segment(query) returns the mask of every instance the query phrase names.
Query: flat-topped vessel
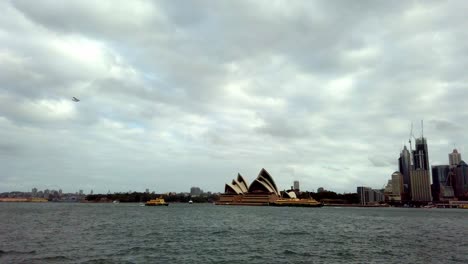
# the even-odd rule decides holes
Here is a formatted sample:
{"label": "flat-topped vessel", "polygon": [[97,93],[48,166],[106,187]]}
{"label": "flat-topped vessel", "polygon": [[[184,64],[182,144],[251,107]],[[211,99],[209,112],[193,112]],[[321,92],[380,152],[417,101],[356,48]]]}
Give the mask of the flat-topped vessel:
{"label": "flat-topped vessel", "polygon": [[145,206],[168,206],[169,204],[165,202],[165,200],[161,197],[159,198],[150,200],[145,203]]}

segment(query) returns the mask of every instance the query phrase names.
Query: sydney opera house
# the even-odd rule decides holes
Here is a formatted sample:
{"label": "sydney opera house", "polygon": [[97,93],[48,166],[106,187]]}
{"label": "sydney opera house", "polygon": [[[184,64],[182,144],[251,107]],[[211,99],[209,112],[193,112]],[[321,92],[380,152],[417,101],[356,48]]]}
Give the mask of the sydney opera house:
{"label": "sydney opera house", "polygon": [[271,175],[263,168],[262,169],[256,178],[249,186],[242,175],[238,174],[237,179],[233,179],[232,182],[225,185],[225,193],[220,196],[220,200],[215,204],[222,205],[256,205],[285,206],[293,206],[316,207],[321,206],[321,204],[313,199],[297,199],[296,195],[294,191],[288,191],[280,192],[277,187]]}

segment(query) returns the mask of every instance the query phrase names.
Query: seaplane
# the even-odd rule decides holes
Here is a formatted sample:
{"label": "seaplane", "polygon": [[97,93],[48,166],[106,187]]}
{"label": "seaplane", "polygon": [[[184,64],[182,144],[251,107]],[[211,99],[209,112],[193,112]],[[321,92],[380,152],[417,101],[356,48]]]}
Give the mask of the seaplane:
{"label": "seaplane", "polygon": [[75,97],[74,97],[73,96],[72,101],[77,102],[81,101],[77,98]]}

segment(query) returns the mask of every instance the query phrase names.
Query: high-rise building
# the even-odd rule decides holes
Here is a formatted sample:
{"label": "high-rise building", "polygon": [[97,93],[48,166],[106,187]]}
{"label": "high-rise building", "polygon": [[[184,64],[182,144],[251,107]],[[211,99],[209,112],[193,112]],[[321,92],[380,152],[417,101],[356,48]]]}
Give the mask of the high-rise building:
{"label": "high-rise building", "polygon": [[432,201],[431,194],[430,182],[429,179],[428,170],[426,170],[419,168],[420,169],[411,170],[411,176],[410,174],[412,190],[411,196],[412,194],[412,201],[425,202],[427,202]]}
{"label": "high-rise building", "polygon": [[295,181],[294,180],[293,185],[294,190],[299,191],[300,190],[299,185],[299,181]]}
{"label": "high-rise building", "polygon": [[455,196],[458,198],[464,198],[468,197],[468,166],[463,160],[461,161],[460,161],[456,168],[452,169],[454,170],[453,179],[453,184]]}
{"label": "high-rise building", "polygon": [[438,201],[445,200],[444,198],[448,198],[451,194],[453,197],[453,190],[450,194],[450,187],[451,189],[449,177],[450,166],[448,165],[438,165],[436,166],[432,166],[432,187],[431,185],[432,196],[434,201]]}
{"label": "high-rise building", "polygon": [[413,160],[413,164],[410,171],[411,193],[411,201],[418,201],[427,202],[432,200],[431,196],[430,179],[429,163],[427,141],[422,135],[421,137],[416,139],[415,145],[415,149],[412,156]]}
{"label": "high-rise building", "polygon": [[37,188],[32,188],[31,195],[32,193],[32,197],[36,197],[37,195]]}
{"label": "high-rise building", "polygon": [[411,182],[410,178],[411,162],[411,156],[410,152],[405,145],[404,147],[400,154],[399,163],[399,171],[402,175],[402,187],[401,185],[402,191],[401,189],[402,195],[403,195],[402,200],[408,201],[411,200]]}
{"label": "high-rise building", "polygon": [[426,138],[422,137],[417,139],[416,138],[415,149],[414,151],[413,149],[413,161],[414,169],[416,170],[418,169],[429,170],[429,166],[428,151],[427,142]]}
{"label": "high-rise building", "polygon": [[455,167],[460,164],[461,159],[461,155],[462,154],[458,153],[457,149],[453,149],[453,152],[448,154],[449,158],[449,165]]}
{"label": "high-rise building", "polygon": [[399,172],[397,171],[393,173],[391,177],[392,187],[392,195],[396,196],[400,196],[402,191],[402,187],[403,175]]}

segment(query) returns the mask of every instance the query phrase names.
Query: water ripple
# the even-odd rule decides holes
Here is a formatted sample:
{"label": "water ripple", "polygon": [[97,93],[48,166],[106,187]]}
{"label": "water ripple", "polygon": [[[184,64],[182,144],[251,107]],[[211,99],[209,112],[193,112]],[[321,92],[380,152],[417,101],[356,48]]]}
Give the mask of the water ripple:
{"label": "water ripple", "polygon": [[103,204],[50,204],[0,204],[0,219],[4,219],[0,226],[0,263],[279,263],[468,263],[468,247],[466,238],[468,227],[468,210],[431,210],[380,208],[290,208],[250,207],[175,204],[165,208],[152,208]]}

